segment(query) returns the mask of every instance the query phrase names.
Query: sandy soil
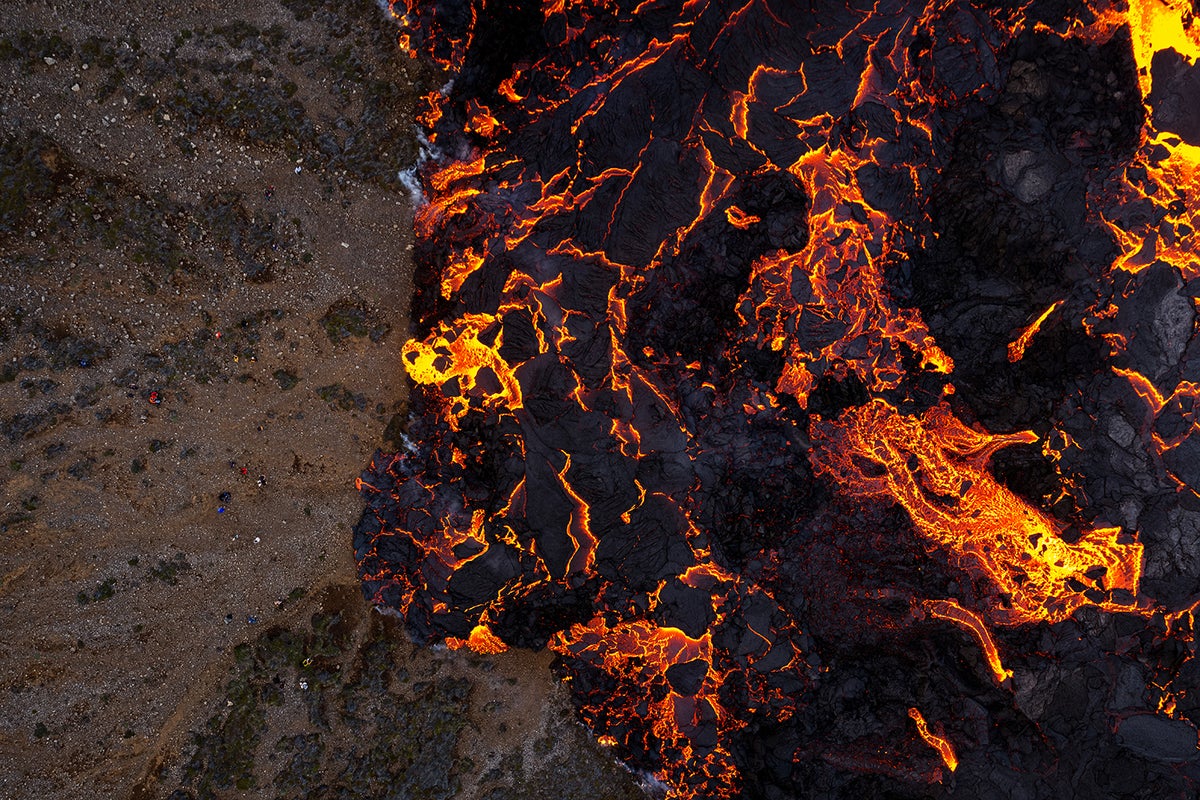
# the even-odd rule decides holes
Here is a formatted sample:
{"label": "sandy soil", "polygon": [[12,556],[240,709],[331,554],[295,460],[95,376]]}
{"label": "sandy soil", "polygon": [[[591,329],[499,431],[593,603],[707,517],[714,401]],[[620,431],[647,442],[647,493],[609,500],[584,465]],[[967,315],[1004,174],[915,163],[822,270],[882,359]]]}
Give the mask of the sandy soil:
{"label": "sandy soil", "polygon": [[[81,4],[31,0],[0,9],[0,636],[0,796],[42,798],[264,796],[376,796],[407,780],[412,797],[460,797],[637,796],[635,783],[574,723],[541,655],[522,654],[486,659],[414,648],[360,598],[349,533],[362,508],[353,479],[405,419],[405,385],[399,362],[410,294],[411,206],[395,175],[416,156],[409,115],[420,86],[435,78],[397,51],[391,26],[374,3],[313,0]],[[396,733],[438,742],[437,750],[399,751]],[[395,707],[436,710],[403,719]]]}

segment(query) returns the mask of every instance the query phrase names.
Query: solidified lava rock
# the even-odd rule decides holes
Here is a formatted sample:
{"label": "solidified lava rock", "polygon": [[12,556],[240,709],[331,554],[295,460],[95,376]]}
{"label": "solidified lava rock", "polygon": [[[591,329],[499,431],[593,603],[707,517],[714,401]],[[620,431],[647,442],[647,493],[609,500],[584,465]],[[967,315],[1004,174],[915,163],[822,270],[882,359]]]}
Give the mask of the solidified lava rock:
{"label": "solidified lava rock", "polygon": [[1153,89],[1148,99],[1152,111],[1154,125],[1157,130],[1174,133],[1190,144],[1200,146],[1200,110],[1190,98],[1195,98],[1200,91],[1200,70],[1173,49],[1165,49],[1156,53],[1152,62]]}
{"label": "solidified lava rock", "polygon": [[[1118,96],[1136,96],[1135,70],[1127,39],[1119,35],[1100,47],[1031,32],[1009,46],[1012,60],[1007,85],[992,102],[968,107],[956,133],[948,162],[937,180],[928,208],[936,238],[929,247],[912,253],[911,274],[897,290],[920,311],[938,340],[956,362],[955,379],[960,399],[989,430],[1011,430],[1044,424],[1047,407],[1104,367],[1104,343],[1087,335],[1081,323],[1090,284],[1109,269],[1117,248],[1101,221],[1086,215],[1086,191],[1095,176],[1122,165],[1136,147],[1142,118],[1141,105],[1119,102]],[[1043,325],[1037,347],[1013,364],[1005,351],[1014,333],[1058,299],[1067,304]]]}

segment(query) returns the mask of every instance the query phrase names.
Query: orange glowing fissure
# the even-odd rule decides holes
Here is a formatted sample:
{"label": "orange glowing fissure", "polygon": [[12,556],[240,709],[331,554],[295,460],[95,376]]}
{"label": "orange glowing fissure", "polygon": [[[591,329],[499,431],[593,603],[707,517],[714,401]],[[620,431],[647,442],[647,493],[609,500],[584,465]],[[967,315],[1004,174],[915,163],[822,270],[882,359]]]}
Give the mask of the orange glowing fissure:
{"label": "orange glowing fissure", "polygon": [[914,707],[908,709],[908,714],[917,727],[918,735],[931,747],[937,751],[946,767],[952,772],[956,770],[958,765],[958,760],[953,747],[947,739],[931,732],[924,717],[918,709]]}
{"label": "orange glowing fissure", "polygon": [[[925,615],[956,624],[973,636],[998,684],[1011,678],[989,627],[1062,622],[1083,606],[1137,612],[1143,550],[1134,533],[1103,527],[1068,536],[1065,525],[1005,487],[993,475],[989,463],[1000,448],[1038,441],[1031,431],[995,434],[966,425],[944,401],[921,413],[903,413],[881,395],[900,386],[911,358],[931,374],[952,375],[954,362],[937,344],[917,311],[899,307],[888,294],[882,265],[900,257],[906,234],[894,219],[867,203],[855,176],[877,159],[870,140],[856,148],[832,140],[830,120],[817,117],[796,125],[812,138],[795,162],[777,166],[799,180],[810,202],[807,243],[796,252],[782,250],[759,257],[735,310],[746,336],[783,355],[783,370],[766,405],[785,393],[806,408],[818,374],[840,370],[858,377],[872,398],[829,419],[811,415],[812,466],[848,496],[900,504],[930,551],[990,585],[978,608],[968,609],[952,598],[919,601]],[[438,325],[426,338],[406,343],[402,361],[411,379],[440,395],[447,423],[454,428],[472,408],[513,416],[526,406],[516,366],[503,357],[502,311],[519,306],[534,320],[538,355],[561,359],[578,319],[557,304],[561,276],[546,282],[514,272],[496,314],[465,314]],[[707,665],[693,695],[665,690],[644,712],[671,765],[694,758],[686,731],[712,720],[723,733],[740,725],[718,700],[712,640],[644,620],[610,621],[600,616],[554,635],[550,648],[592,662],[608,674],[662,682],[671,666],[699,661]],[[614,275],[607,301],[609,387],[618,399],[609,409],[611,434],[631,458],[644,452],[634,396],[660,420],[679,417],[675,402],[639,371],[624,350],[627,299],[638,284],[637,271],[567,237],[546,254],[565,255]],[[542,194],[510,228],[482,222],[476,245],[460,249],[444,265],[439,289],[449,299],[495,252],[518,245],[540,224],[584,207],[612,182],[623,195],[637,181],[637,168],[608,168],[588,174],[583,156],[574,171],[538,181]],[[1190,60],[1200,54],[1195,31],[1179,25],[1182,4],[1134,0],[1124,14],[1106,10],[1093,28],[1065,34],[1098,37],[1124,23],[1133,31],[1135,54],[1148,93],[1149,58],[1161,47],[1172,46]],[[447,163],[430,177],[431,201],[417,213],[417,233],[426,238],[470,212],[483,178],[514,167],[502,150],[484,150],[468,161]],[[935,107],[934,97],[896,99],[880,88],[872,58],[902,77],[915,72],[898,37],[893,46],[873,43],[854,103],[874,103],[896,117],[913,113],[916,127],[930,128],[913,109]],[[573,547],[564,576],[543,569],[548,581],[593,575],[598,538],[592,529],[588,504],[573,484],[569,454],[556,475],[572,506],[565,533]],[[723,139],[755,149],[755,110],[763,81],[785,70],[759,68],[741,92],[730,92],[723,130],[696,129],[694,142]],[[675,233],[676,244],[714,209],[738,230],[750,230],[762,221],[724,198],[733,178],[716,168],[706,148],[707,172],[694,217]],[[1151,169],[1153,179],[1200,197],[1200,162],[1194,149],[1146,131],[1145,146],[1164,143],[1171,154]],[[589,81],[587,89],[615,88],[687,38],[683,22],[674,40],[653,43],[642,56]],[[692,537],[689,545],[696,560],[681,573],[682,581],[729,591],[734,582]],[[1115,267],[1134,272],[1146,262],[1144,235],[1106,220],[1124,250]],[[1059,299],[1015,336],[1006,352],[1009,362],[1020,361],[1047,320],[1065,304]],[[919,710],[907,709],[921,737],[953,772],[959,762],[948,738],[931,732]],[[1153,256],[1173,262],[1186,278],[1200,276],[1200,264],[1190,247],[1165,244]],[[483,620],[465,637],[448,643],[492,654],[505,646]],[[820,348],[804,344],[794,331],[800,323],[835,325],[845,333]],[[453,546],[482,535],[483,518],[473,516],[468,530],[455,534],[448,519],[444,563],[456,567]],[[1165,402],[1150,381],[1134,372],[1118,370],[1155,409]],[[494,112],[480,106],[467,124],[487,138],[500,128]],[[501,85],[500,96],[511,104],[523,100],[515,74]],[[702,761],[716,774],[729,757],[719,744]],[[581,381],[570,377],[569,396],[585,410],[589,401]],[[694,796],[689,784],[666,775],[678,797]],[[623,516],[624,521],[653,494],[638,484],[640,498]],[[605,102],[600,93],[576,123],[576,127]],[[564,12],[561,0],[544,4],[546,18]],[[669,250],[666,240],[654,252],[652,270]],[[454,42],[451,59],[459,59],[467,43]],[[916,79],[894,79],[915,93]],[[1142,189],[1128,185],[1123,192],[1145,198]],[[521,544],[523,556],[542,557]]]}
{"label": "orange glowing fissure", "polygon": [[1017,338],[1007,346],[1007,360],[1012,363],[1020,361],[1034,336],[1038,333],[1041,327],[1054,312],[1063,304],[1064,300],[1058,300],[1050,306],[1023,330]]}
{"label": "orange glowing fissure", "polygon": [[926,614],[932,617],[950,621],[966,629],[977,641],[997,682],[1002,682],[1012,677],[1012,671],[1004,668],[994,639],[982,619],[973,612],[962,607],[956,600],[925,600],[920,604]]}

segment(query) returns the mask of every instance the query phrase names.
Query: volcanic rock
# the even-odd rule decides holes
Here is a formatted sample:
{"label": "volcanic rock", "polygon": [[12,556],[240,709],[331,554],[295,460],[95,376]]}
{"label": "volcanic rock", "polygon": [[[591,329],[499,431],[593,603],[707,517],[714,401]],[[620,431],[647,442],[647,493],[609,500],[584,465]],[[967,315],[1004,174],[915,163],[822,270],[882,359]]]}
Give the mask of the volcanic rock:
{"label": "volcanic rock", "polygon": [[1143,757],[1170,763],[1175,763],[1193,760],[1197,757],[1197,730],[1190,723],[1155,714],[1141,714],[1125,718],[1119,723],[1117,737],[1121,746]]}
{"label": "volcanic rock", "polygon": [[1152,89],[1148,99],[1155,128],[1161,131],[1169,131],[1178,135],[1189,144],[1200,146],[1200,103],[1196,102],[1200,94],[1200,64],[1189,64],[1186,59],[1174,50],[1168,48],[1157,52],[1153,58],[1151,67]]}

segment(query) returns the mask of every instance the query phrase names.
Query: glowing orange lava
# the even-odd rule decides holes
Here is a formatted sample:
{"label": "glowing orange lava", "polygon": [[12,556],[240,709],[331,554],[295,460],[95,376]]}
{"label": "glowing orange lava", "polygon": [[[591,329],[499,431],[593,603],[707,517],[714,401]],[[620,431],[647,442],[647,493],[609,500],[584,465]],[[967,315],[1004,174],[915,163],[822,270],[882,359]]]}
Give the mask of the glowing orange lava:
{"label": "glowing orange lava", "polygon": [[931,747],[937,751],[946,767],[952,772],[956,770],[958,765],[958,759],[952,746],[946,739],[931,732],[923,716],[919,710],[914,707],[908,709],[908,714],[913,720],[916,725],[919,736]]}

